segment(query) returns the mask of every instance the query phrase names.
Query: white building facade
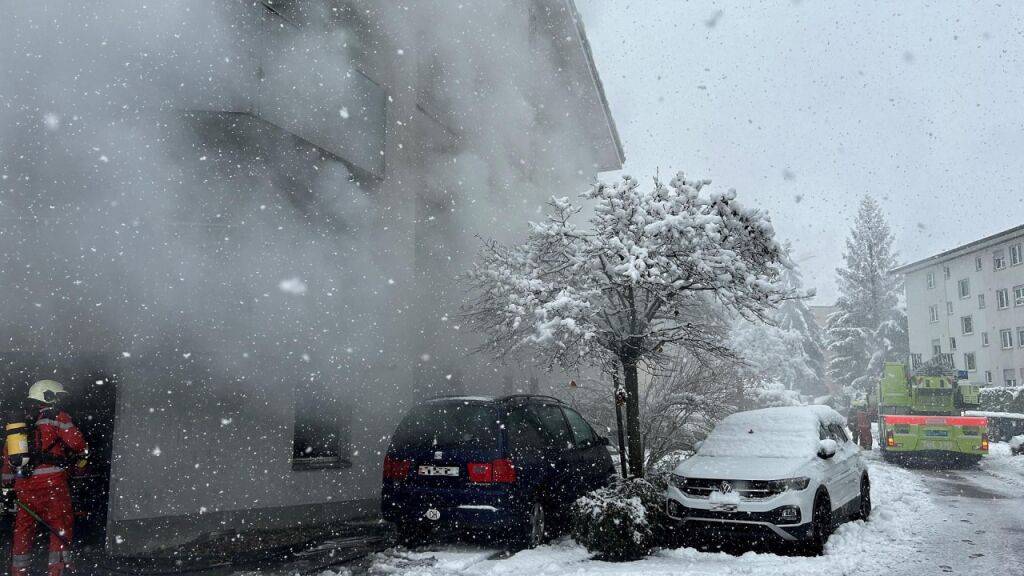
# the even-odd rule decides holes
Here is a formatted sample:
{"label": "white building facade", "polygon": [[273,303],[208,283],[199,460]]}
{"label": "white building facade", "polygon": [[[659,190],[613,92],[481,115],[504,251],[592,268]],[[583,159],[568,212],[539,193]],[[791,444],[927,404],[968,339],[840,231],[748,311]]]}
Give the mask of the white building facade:
{"label": "white building facade", "polygon": [[926,360],[939,353],[952,353],[956,369],[968,371],[970,381],[986,386],[1017,386],[1024,382],[1024,225],[1022,225],[896,269],[904,277],[908,319],[910,352]]}

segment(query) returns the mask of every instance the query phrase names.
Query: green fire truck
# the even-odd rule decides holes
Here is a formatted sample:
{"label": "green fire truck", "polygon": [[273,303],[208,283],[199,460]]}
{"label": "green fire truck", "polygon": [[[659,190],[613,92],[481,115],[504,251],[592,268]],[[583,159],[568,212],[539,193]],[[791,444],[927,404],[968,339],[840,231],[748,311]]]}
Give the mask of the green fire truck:
{"label": "green fire truck", "polygon": [[989,450],[987,419],[982,417],[963,416],[964,411],[978,408],[980,401],[979,386],[966,382],[967,373],[953,369],[951,354],[943,354],[925,363],[912,357],[910,366],[900,363],[886,363],[875,397],[878,411],[879,442],[883,456],[886,460],[909,464],[924,463],[955,466],[976,464]]}

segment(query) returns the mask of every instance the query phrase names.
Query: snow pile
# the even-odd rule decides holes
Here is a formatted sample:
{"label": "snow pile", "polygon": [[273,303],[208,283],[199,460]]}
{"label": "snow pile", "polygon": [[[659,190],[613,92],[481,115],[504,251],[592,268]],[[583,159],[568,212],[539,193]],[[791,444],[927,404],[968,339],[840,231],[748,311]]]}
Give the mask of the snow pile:
{"label": "snow pile", "polygon": [[[995,477],[1015,485],[1024,486],[1024,456],[1013,454],[1013,444],[1012,443],[996,442],[991,443],[988,455],[983,458],[980,465],[982,469]],[[1016,436],[1014,440],[1024,443],[1024,436]]]}
{"label": "snow pile", "polygon": [[760,576],[838,576],[856,574],[873,575],[890,573],[912,561],[929,525],[942,522],[939,511],[929,498],[927,487],[915,472],[890,465],[869,456],[869,472],[871,476],[874,510],[868,522],[858,521],[841,525],[830,539],[824,555],[819,557],[799,557],[749,552],[740,556],[705,552],[690,548],[663,551],[634,562],[612,563],[595,560],[591,553],[567,538],[533,550],[527,550],[506,558],[499,551],[470,547],[446,547],[439,550],[416,552],[389,552],[376,556],[368,572],[373,575],[383,574],[405,576],[499,576],[580,574],[614,576],[697,576],[755,575]]}
{"label": "snow pile", "polygon": [[1011,451],[1018,454],[1024,451],[1024,435],[1014,436],[1008,443]]}
{"label": "snow pile", "polygon": [[819,442],[819,422],[845,424],[843,417],[827,406],[802,406],[798,407],[775,407],[732,414],[721,421],[703,443],[698,455],[716,457],[787,458],[815,457]]}

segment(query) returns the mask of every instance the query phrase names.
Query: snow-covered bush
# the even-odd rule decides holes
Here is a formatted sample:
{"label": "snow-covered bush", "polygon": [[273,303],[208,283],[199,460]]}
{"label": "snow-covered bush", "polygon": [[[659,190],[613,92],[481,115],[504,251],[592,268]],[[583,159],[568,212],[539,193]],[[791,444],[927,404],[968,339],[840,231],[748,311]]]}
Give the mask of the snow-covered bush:
{"label": "snow-covered bush", "polygon": [[1024,412],[1024,394],[1020,393],[1024,391],[1024,387],[985,387],[980,390],[981,410],[995,412],[1003,412],[1020,413]]}
{"label": "snow-covered bush", "polygon": [[591,492],[575,501],[571,513],[571,533],[575,540],[602,559],[612,561],[626,561],[640,559],[648,554],[662,542],[667,519],[663,510],[664,490],[642,477],[620,481],[614,485]]}

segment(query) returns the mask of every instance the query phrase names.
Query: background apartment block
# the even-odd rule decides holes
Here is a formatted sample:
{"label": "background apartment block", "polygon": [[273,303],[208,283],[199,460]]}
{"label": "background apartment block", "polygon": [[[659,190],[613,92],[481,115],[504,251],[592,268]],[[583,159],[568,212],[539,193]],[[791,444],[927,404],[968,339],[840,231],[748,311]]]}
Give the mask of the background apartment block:
{"label": "background apartment block", "polygon": [[1015,386],[1024,381],[1024,224],[902,267],[893,271],[904,275],[908,318],[910,351],[927,359],[939,353],[952,353],[957,369],[968,370],[970,380],[988,386]]}

